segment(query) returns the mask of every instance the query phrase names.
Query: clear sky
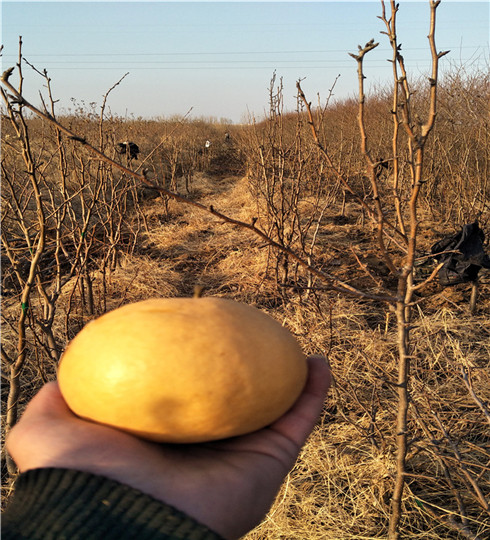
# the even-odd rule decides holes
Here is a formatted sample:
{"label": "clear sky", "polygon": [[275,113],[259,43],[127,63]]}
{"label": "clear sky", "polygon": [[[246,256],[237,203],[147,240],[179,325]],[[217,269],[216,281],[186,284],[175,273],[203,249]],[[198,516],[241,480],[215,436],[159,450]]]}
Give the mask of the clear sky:
{"label": "clear sky", "polygon": [[[207,117],[228,118],[235,122],[246,121],[249,112],[260,118],[268,107],[268,86],[274,70],[283,79],[286,108],[294,109],[295,83],[299,78],[308,97],[316,103],[318,94],[325,99],[336,77],[340,75],[334,94],[339,98],[356,93],[356,62],[347,55],[373,38],[381,44],[366,57],[365,70],[368,85],[389,81],[391,53],[387,37],[380,34],[385,25],[376,17],[381,14],[381,2],[371,0],[362,2],[110,2],[2,2],[3,70],[15,64],[18,52],[18,38],[22,36],[24,57],[41,70],[48,69],[60,112],[73,108],[72,100],[101,105],[104,93],[128,71],[128,76],[110,95],[108,105],[113,113],[123,116],[166,117],[185,114],[192,107],[191,117]],[[463,65],[468,69],[489,69],[489,2],[458,2],[443,0],[439,7],[436,41],[439,50],[452,50],[442,61],[443,66]],[[429,2],[399,0],[400,7],[397,17],[402,52],[412,75],[427,75],[429,67],[428,39]],[[24,66],[26,97],[39,105],[39,91],[43,91],[43,81],[28,66]]]}

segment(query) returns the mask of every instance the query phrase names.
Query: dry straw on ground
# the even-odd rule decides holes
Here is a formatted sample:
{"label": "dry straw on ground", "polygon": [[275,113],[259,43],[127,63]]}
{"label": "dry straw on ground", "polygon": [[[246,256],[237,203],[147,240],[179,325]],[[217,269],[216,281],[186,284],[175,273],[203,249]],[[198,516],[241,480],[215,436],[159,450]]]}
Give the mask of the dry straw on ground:
{"label": "dry straw on ground", "polygon": [[[368,304],[326,292],[314,300],[293,294],[287,305],[278,300],[274,282],[267,270],[268,249],[239,230],[203,216],[188,208],[179,207],[170,219],[152,227],[136,253],[125,257],[111,275],[106,288],[109,309],[125,303],[154,296],[191,295],[194,283],[205,285],[206,294],[224,296],[256,304],[291,329],[308,353],[327,353],[335,378],[335,384],[327,401],[324,414],[280,491],[276,503],[262,524],[246,537],[250,539],[364,539],[385,537],[393,478],[393,425],[396,412],[394,393],[387,380],[396,371],[394,321]],[[482,400],[490,400],[488,373],[490,313],[489,286],[483,283],[478,316],[470,318],[467,312],[468,287],[441,290],[420,307],[415,329],[417,344],[414,387],[414,400],[433,430],[438,429],[429,412],[433,409],[446,421],[467,465],[483,487],[488,480],[488,428],[464,386],[460,373],[461,366],[472,367],[475,390]],[[412,538],[428,539],[457,538],[428,514],[425,509],[443,508],[445,512],[459,512],[443,479],[445,473],[428,439],[414,445],[410,466],[409,488],[404,499],[403,531]],[[249,195],[242,178],[229,178],[225,189],[211,198],[225,210],[249,207]],[[23,376],[24,399],[28,399],[44,379],[54,376],[49,366],[42,377],[38,366],[31,364]],[[488,521],[475,507],[471,522],[477,530],[488,531]],[[441,435],[433,431],[434,440],[439,440],[449,467],[457,462]],[[332,244],[343,245],[343,239],[332,235],[326,239],[325,250]],[[147,210],[150,217],[160,203],[156,200],[148,203]],[[94,272],[94,289],[99,286],[102,277]],[[470,497],[466,502],[469,507],[474,503]],[[355,237],[353,225],[349,236]],[[205,177],[206,186],[213,181]]]}
{"label": "dry straw on ground", "polygon": [[[2,164],[7,180],[2,209],[7,254],[3,252],[3,351],[14,358],[18,341],[19,302],[39,236],[34,201],[45,206],[46,245],[39,262],[37,286],[20,312],[24,319],[26,357],[20,373],[20,410],[43,383],[55,377],[57,355],[81,327],[97,315],[123,304],[149,297],[191,296],[195,285],[203,286],[206,294],[243,300],[266,311],[291,330],[306,352],[326,355],[335,379],[321,418],[263,523],[247,536],[247,540],[370,539],[387,537],[395,475],[398,345],[396,318],[383,301],[373,299],[383,287],[393,287],[393,280],[375,238],[375,227],[361,204],[374,196],[363,174],[365,164],[352,143],[346,156],[344,142],[354,140],[357,132],[342,123],[355,115],[356,104],[349,102],[333,107],[327,118],[332,155],[342,158],[345,175],[363,196],[353,198],[324,167],[310,138],[305,115],[280,116],[282,147],[273,136],[278,123],[230,128],[233,143],[212,145],[210,154],[195,152],[198,142],[212,135],[222,142],[226,127],[199,123],[123,123],[117,119],[107,120],[108,133],[134,132],[152,179],[188,197],[188,205],[134,185],[125,170],[98,161],[72,138],[56,143],[41,120],[29,119],[27,139],[34,147],[43,195],[36,199],[24,177],[25,167],[19,156],[22,137],[16,139],[8,123],[1,134],[5,148]],[[486,539],[490,533],[488,507],[490,454],[488,425],[490,336],[490,283],[488,273],[482,273],[476,314],[469,315],[470,284],[443,289],[435,282],[416,295],[412,313],[408,421],[409,442],[400,528],[401,536],[418,539]],[[481,172],[489,170],[488,126],[480,112],[482,102],[462,100],[441,106],[439,119],[444,129],[431,141],[419,218],[419,242],[420,272],[434,268],[428,254],[432,243],[478,216],[488,235],[488,178]],[[282,256],[252,230],[255,225],[348,285],[367,289],[372,297],[353,298],[328,288],[291,259]],[[81,117],[65,119],[109,155],[112,141],[100,137],[97,121]],[[487,78],[452,78],[446,95],[463,95],[466,82],[488,97]],[[462,126],[450,153],[440,151],[452,134],[451,119],[472,106],[472,126]],[[375,112],[389,110],[389,95],[376,95],[368,129],[389,129]],[[172,158],[181,145],[192,149],[193,175],[187,178],[182,158]],[[221,221],[210,208],[253,226],[249,229]],[[378,178],[384,197],[392,191],[389,169]],[[46,299],[60,280],[52,320]],[[2,469],[3,495],[10,494],[12,478]],[[389,242],[390,256],[399,265],[399,251]],[[376,137],[382,156],[390,140]],[[59,184],[73,190],[62,198]],[[2,400],[7,401],[8,387],[2,387]],[[24,211],[16,212],[15,195]]]}

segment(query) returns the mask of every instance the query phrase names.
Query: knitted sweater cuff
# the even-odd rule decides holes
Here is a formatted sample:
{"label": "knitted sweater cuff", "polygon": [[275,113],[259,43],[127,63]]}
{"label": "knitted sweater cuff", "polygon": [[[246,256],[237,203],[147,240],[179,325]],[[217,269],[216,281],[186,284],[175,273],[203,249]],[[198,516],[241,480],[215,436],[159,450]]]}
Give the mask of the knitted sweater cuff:
{"label": "knitted sweater cuff", "polygon": [[2,518],[2,540],[40,539],[99,540],[123,540],[127,539],[150,540],[221,540],[220,536],[180,511],[130,487],[100,476],[73,470],[53,468],[33,469],[20,475],[16,481],[14,494]]}

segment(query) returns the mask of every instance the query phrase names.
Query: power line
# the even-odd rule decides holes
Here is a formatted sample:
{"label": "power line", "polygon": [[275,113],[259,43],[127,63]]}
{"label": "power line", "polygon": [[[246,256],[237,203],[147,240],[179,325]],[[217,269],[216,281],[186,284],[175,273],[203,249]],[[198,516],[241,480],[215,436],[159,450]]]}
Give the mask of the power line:
{"label": "power line", "polygon": [[[71,58],[82,57],[143,57],[166,56],[205,56],[214,55],[218,56],[229,55],[253,55],[276,54],[311,54],[348,53],[348,49],[328,49],[324,50],[309,50],[271,51],[221,51],[205,52],[201,51],[183,52],[151,52],[129,53],[53,53],[39,53],[23,55],[30,58],[43,57],[41,58],[60,57],[67,57]],[[450,46],[445,44],[444,49],[450,48],[454,50],[488,48],[487,44],[483,45],[470,45],[464,46],[458,45]],[[410,47],[402,49],[402,52],[421,50],[427,50],[427,47]],[[392,52],[392,48],[378,48],[377,52]],[[4,58],[17,58],[18,54],[3,54]]]}
{"label": "power line", "polygon": [[[192,67],[153,67],[127,66],[123,69],[130,71],[142,71],[146,70],[159,71],[186,71],[207,70],[211,70],[215,71],[220,70],[264,70],[262,69],[273,70],[278,69],[285,70],[293,69],[297,70],[328,69],[324,66],[310,66],[301,64],[296,66],[292,65],[288,66],[277,66],[277,65],[240,67],[228,66],[204,67],[200,66]],[[52,70],[63,71],[95,71],[99,70],[104,71],[120,71],[122,68],[106,66],[107,67],[57,67],[51,68]],[[339,66],[335,66],[335,69],[352,68],[352,64]],[[384,64],[370,66],[375,68],[388,67]],[[430,68],[428,63],[425,67]],[[329,68],[334,70],[334,67]]]}
{"label": "power line", "polygon": [[[268,60],[225,60],[221,61],[217,60],[197,61],[190,60],[184,61],[144,61],[138,62],[138,67],[143,64],[153,65],[196,65],[194,66],[206,65],[210,67],[217,66],[224,64],[229,64],[231,68],[236,65],[253,64],[286,64],[302,61],[297,59],[283,60],[278,60],[270,59]],[[56,67],[59,65],[96,65],[100,64],[105,65],[116,65],[127,66],[129,62],[119,61],[80,61],[72,62],[50,61],[49,65]],[[326,67],[328,64],[333,65],[345,65],[345,59],[340,60],[314,60]],[[419,59],[411,59],[412,62],[422,62],[428,60],[420,57]],[[348,64],[353,66],[353,61]],[[320,64],[318,67],[322,67]]]}

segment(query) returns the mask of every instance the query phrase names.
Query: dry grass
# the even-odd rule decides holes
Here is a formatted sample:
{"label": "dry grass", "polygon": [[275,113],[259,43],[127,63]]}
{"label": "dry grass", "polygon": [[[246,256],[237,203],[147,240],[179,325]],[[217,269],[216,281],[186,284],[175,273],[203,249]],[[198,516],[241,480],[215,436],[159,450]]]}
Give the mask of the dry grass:
{"label": "dry grass", "polygon": [[[386,534],[394,470],[393,455],[393,431],[396,403],[394,391],[387,380],[395,375],[396,363],[396,339],[394,322],[382,307],[328,293],[308,298],[293,293],[286,304],[278,299],[275,284],[268,272],[268,250],[252,236],[189,207],[172,205],[170,216],[159,222],[155,220],[135,252],[122,258],[121,263],[106,279],[107,310],[131,301],[154,296],[190,295],[196,283],[206,286],[206,294],[231,297],[254,304],[270,313],[296,335],[307,353],[322,353],[328,356],[336,382],[327,401],[323,416],[281,489],[275,505],[262,524],[248,535],[246,539],[355,539],[384,538]],[[413,332],[416,345],[413,376],[414,404],[443,450],[444,459],[451,467],[458,464],[430,411],[441,418],[462,455],[462,460],[488,495],[488,433],[481,413],[462,383],[459,370],[462,365],[472,367],[475,392],[484,400],[490,400],[488,373],[490,313],[489,286],[483,283],[478,315],[470,319],[467,313],[467,287],[441,290],[420,305]],[[413,448],[408,470],[416,476],[409,478],[405,499],[404,533],[411,538],[436,539],[458,537],[427,514],[426,507],[458,513],[457,504],[444,479],[444,471],[435,446],[424,435],[413,411],[411,428],[420,439]],[[204,176],[195,184],[196,196],[241,219],[250,218],[251,206],[250,195],[244,179],[230,178],[213,186],[213,179]],[[490,528],[466,485],[455,475],[456,490],[466,499],[466,507],[473,526],[479,525],[481,535]],[[344,244],[347,238],[365,237],[359,225],[354,224],[325,236],[324,250]],[[31,363],[23,380],[25,398],[29,397],[42,382],[40,371]],[[146,203],[145,210],[150,221],[158,215],[162,202],[156,199]],[[94,286],[100,298],[102,277],[95,273]],[[45,378],[53,377],[53,370],[48,368]]]}
{"label": "dry grass", "polygon": [[[367,539],[386,538],[394,478],[396,395],[397,348],[396,321],[385,305],[345,297],[331,291],[309,292],[294,286],[281,296],[272,270],[274,253],[257,237],[195,208],[159,198],[143,200],[137,216],[128,211],[127,231],[138,221],[138,242],[121,254],[118,265],[110,270],[96,259],[91,269],[95,302],[95,314],[86,313],[76,277],[66,285],[59,299],[53,328],[61,347],[92,317],[123,304],[150,297],[191,296],[195,285],[204,285],[206,295],[226,296],[258,306],[289,328],[298,339],[306,353],[323,353],[330,362],[335,380],[320,421],[282,487],[275,504],[263,523],[248,535],[246,540]],[[411,380],[412,405],[408,414],[411,440],[401,536],[429,540],[470,537],[457,531],[449,521],[464,514],[468,529],[482,540],[490,535],[490,520],[481,500],[490,494],[490,443],[486,418],[462,377],[470,369],[474,393],[483,403],[490,404],[490,281],[488,272],[482,277],[477,315],[469,316],[469,285],[442,289],[435,283],[421,298],[414,315],[412,335],[414,345]],[[320,266],[355,285],[373,287],[378,279],[386,279],[386,270],[376,253],[371,224],[366,224],[359,205],[350,200],[342,212],[341,196],[333,197],[322,219],[314,258]],[[246,176],[216,173],[224,154],[216,154],[212,168],[194,174],[189,196],[248,224],[261,211]],[[422,254],[443,234],[450,232],[433,201],[445,201],[451,189],[436,193],[432,188],[439,176],[430,173],[430,195],[424,203],[419,246]],[[22,407],[45,381],[55,377],[55,366],[32,349],[22,376]],[[333,130],[352,116],[353,104],[345,103],[329,119]],[[3,320],[15,321],[18,296],[3,298]],[[135,135],[148,134],[148,125],[123,126],[116,123],[113,128]],[[14,349],[15,330],[4,323],[2,335],[3,346]],[[162,139],[158,122],[149,126],[157,130],[140,147],[152,149]],[[348,154],[348,173],[359,174],[360,162]],[[461,210],[464,219],[473,214],[468,192]],[[299,208],[303,217],[312,206],[306,195]],[[3,495],[8,498],[11,482],[3,475]],[[485,188],[483,178],[475,190],[480,197]],[[206,133],[205,125],[198,134],[191,132],[194,141]],[[32,298],[32,310],[41,303]],[[34,343],[32,331],[28,330],[30,343]],[[176,187],[184,192],[181,178]],[[471,171],[467,165],[464,172],[469,178]],[[157,159],[152,170],[159,172]]]}
{"label": "dry grass", "polygon": [[[388,381],[396,376],[396,322],[383,307],[328,293],[315,297],[292,294],[286,304],[280,301],[268,268],[268,250],[253,237],[194,210],[180,207],[174,220],[150,231],[142,250],[157,250],[176,267],[181,283],[175,285],[181,294],[191,294],[194,281],[206,286],[207,294],[225,296],[252,303],[267,311],[295,334],[307,353],[322,353],[328,356],[335,378],[335,385],[326,403],[324,415],[278,495],[276,503],[265,521],[246,539],[362,539],[386,537],[394,470],[394,421],[396,414],[395,391]],[[459,515],[458,496],[463,500],[471,527],[482,539],[490,530],[490,524],[461,472],[461,463],[478,482],[484,493],[488,496],[488,431],[483,416],[462,382],[460,369],[462,365],[472,367],[475,391],[483,401],[490,399],[488,374],[490,313],[489,286],[485,277],[481,288],[478,316],[468,316],[469,285],[442,290],[435,284],[433,292],[419,306],[412,334],[415,342],[412,388],[414,404],[410,420],[415,441],[410,454],[408,486],[404,501],[403,533],[411,538],[430,539],[457,538],[458,534],[434,519],[431,513]],[[230,215],[248,221],[253,215],[253,203],[244,179],[232,178],[216,186],[216,192],[208,192],[209,180],[203,178],[202,201],[211,202]],[[365,250],[366,227],[355,221],[340,228],[331,221],[338,209],[334,206],[325,218],[324,241],[320,247],[331,260],[349,245]],[[436,240],[438,232],[428,223],[424,240],[427,245]],[[344,272],[366,279],[361,269],[352,262]],[[448,431],[449,439],[442,433],[438,418]],[[454,456],[453,444],[459,448],[460,459]],[[446,475],[449,468],[453,476],[449,484]]]}

